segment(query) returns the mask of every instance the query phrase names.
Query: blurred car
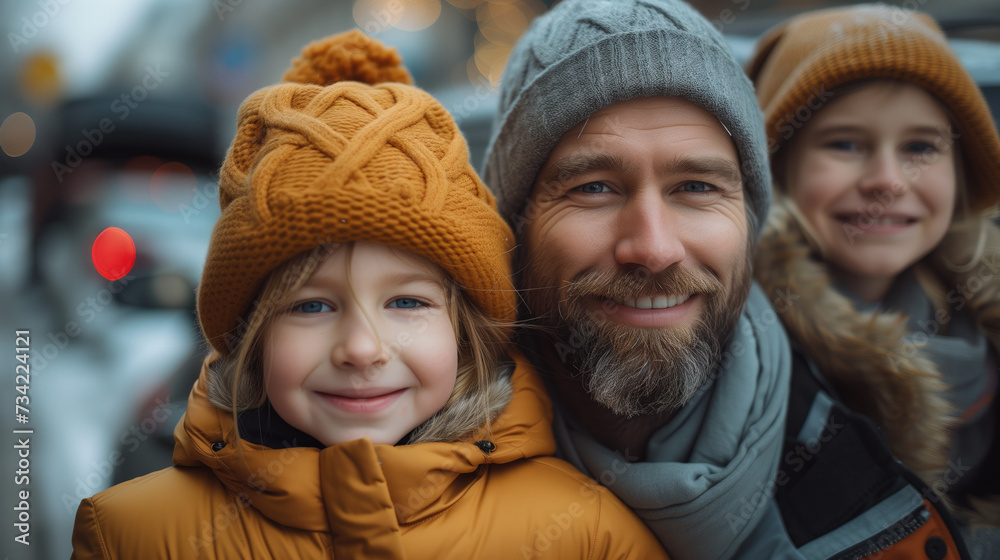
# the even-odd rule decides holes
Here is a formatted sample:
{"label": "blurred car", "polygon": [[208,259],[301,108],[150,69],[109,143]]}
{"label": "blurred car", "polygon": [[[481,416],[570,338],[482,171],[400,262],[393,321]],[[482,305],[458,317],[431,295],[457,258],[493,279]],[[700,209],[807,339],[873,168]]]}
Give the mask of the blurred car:
{"label": "blurred car", "polygon": [[[38,477],[46,482],[36,491],[40,509],[50,515],[40,532],[53,538],[52,550],[64,551],[79,501],[114,484],[170,465],[173,432],[205,352],[194,313],[195,291],[218,210],[217,183],[212,175],[222,157],[216,147],[218,125],[215,108],[197,99],[152,96],[126,118],[118,118],[107,101],[113,94],[65,102],[58,114],[59,127],[50,146],[51,162],[33,177],[29,289],[14,313],[36,322],[33,395],[35,429],[46,434],[36,445]],[[98,234],[110,226],[127,232],[136,246],[135,264],[125,277],[113,281],[100,277],[92,261],[92,247]]]}

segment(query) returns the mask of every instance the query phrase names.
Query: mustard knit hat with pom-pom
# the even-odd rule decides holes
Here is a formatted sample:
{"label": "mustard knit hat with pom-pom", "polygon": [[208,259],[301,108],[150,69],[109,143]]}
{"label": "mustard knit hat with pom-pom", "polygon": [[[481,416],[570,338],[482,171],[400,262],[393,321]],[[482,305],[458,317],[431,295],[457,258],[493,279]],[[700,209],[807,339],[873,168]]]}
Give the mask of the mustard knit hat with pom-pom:
{"label": "mustard knit hat with pom-pom", "polygon": [[237,329],[269,274],[289,259],[321,245],[361,241],[379,243],[411,251],[440,265],[488,315],[504,322],[515,318],[515,294],[509,280],[513,233],[495,211],[495,200],[471,167],[465,141],[449,113],[427,93],[414,87],[396,52],[356,30],[309,44],[283,77],[285,82],[253,92],[240,106],[236,135],[219,172],[221,215],[213,232],[198,295],[198,314],[204,334],[215,350],[226,356],[239,336]]}

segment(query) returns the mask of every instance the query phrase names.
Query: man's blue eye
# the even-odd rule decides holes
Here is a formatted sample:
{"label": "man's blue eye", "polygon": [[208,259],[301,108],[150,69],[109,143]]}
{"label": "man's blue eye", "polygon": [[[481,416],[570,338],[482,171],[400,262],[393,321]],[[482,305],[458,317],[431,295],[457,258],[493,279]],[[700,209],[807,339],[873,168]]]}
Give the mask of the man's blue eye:
{"label": "man's blue eye", "polygon": [[328,305],[318,301],[308,301],[300,304],[294,307],[293,311],[310,314],[323,312],[332,310],[332,308]]}
{"label": "man's blue eye", "polygon": [[419,300],[412,298],[397,298],[389,303],[388,307],[393,308],[397,308],[410,309],[425,306],[426,304]]}
{"label": "man's blue eye", "polygon": [[591,182],[575,187],[581,192],[591,194],[599,194],[611,191],[604,183],[600,182]]}
{"label": "man's blue eye", "polygon": [[687,192],[694,192],[698,193],[709,192],[715,187],[707,183],[695,181],[691,181],[693,182],[688,182],[683,185],[682,189]]}

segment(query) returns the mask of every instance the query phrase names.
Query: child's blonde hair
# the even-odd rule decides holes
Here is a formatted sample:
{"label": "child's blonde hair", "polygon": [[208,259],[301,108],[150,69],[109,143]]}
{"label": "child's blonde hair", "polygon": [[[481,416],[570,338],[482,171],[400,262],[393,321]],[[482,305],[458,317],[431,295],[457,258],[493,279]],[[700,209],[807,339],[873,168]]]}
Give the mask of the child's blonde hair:
{"label": "child's blonde hair", "polygon": [[[440,267],[431,263],[440,273],[447,296],[447,308],[458,345],[458,367],[455,387],[444,407],[412,433],[408,443],[436,441],[459,441],[489,433],[489,426],[510,400],[509,379],[500,373],[505,345],[509,337],[509,324],[498,321],[482,311]],[[232,413],[237,432],[233,437],[239,442],[238,419],[240,413],[263,406],[267,398],[263,359],[265,338],[277,315],[285,310],[292,294],[305,284],[325,258],[338,250],[347,250],[348,279],[350,276],[350,259],[355,244],[348,243],[330,247],[319,247],[313,251],[301,254],[273,271],[267,279],[230,354],[215,359],[210,370],[208,393],[213,404]]]}

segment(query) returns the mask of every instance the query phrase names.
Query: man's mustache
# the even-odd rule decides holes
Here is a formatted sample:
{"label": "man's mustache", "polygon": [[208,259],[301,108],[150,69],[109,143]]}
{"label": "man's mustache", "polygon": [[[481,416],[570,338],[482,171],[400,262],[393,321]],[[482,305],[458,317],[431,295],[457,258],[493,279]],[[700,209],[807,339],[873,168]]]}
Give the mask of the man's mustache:
{"label": "man's mustache", "polygon": [[656,273],[640,268],[631,270],[611,269],[589,269],[579,274],[565,285],[565,292],[568,300],[588,298],[623,300],[628,298],[699,294],[711,297],[724,292],[724,286],[719,278],[707,270],[692,270],[676,264]]}

